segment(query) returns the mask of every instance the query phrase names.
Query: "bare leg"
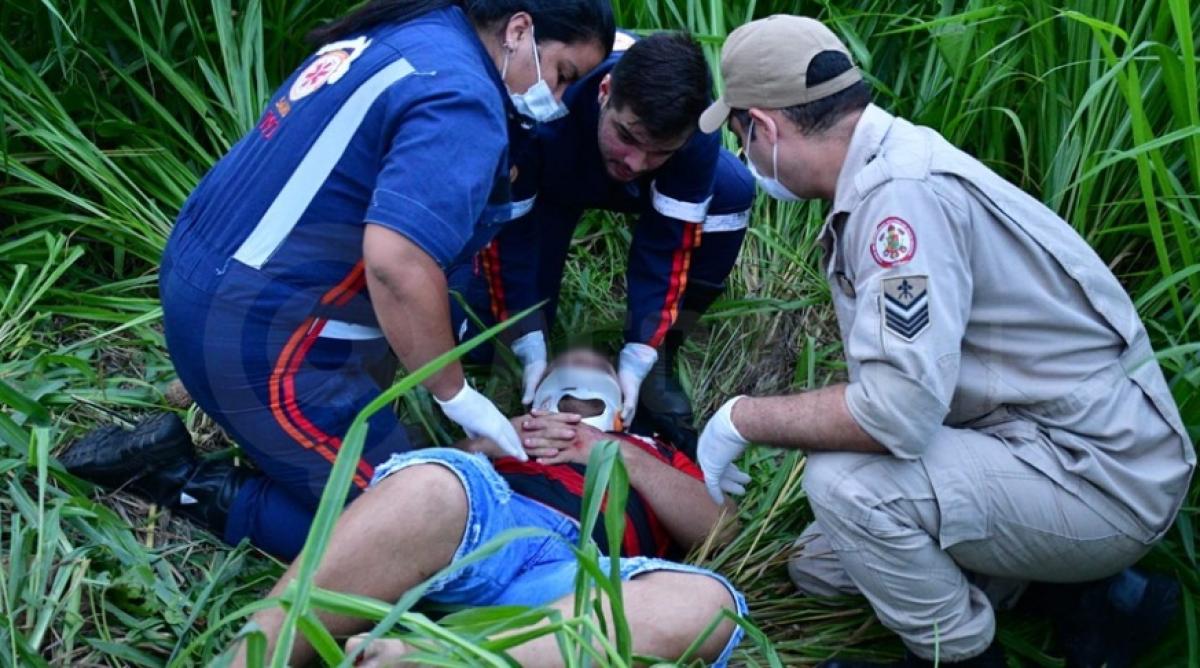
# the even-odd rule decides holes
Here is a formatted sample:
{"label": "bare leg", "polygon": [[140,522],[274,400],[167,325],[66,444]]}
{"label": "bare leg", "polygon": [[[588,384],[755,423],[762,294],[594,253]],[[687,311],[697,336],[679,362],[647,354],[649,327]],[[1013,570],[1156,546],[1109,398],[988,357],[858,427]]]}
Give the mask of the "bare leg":
{"label": "bare leg", "polygon": [[[405,592],[450,563],[465,531],[467,508],[466,494],[460,481],[449,469],[437,464],[422,464],[404,469],[388,477],[352,503],[336,524],[328,549],[314,579],[315,586],[325,589],[368,596],[385,601],[395,601]],[[269,652],[273,650],[285,613],[281,607],[257,613],[253,618],[267,634]],[[321,614],[321,620],[333,635],[347,635],[369,627],[369,621]],[[289,665],[303,665],[313,658],[314,652],[302,636],[298,634]],[[295,576],[299,565],[299,561],[293,563],[269,595],[279,596]],[[243,666],[245,659],[242,649],[233,666]]]}
{"label": "bare leg", "polygon": [[[728,590],[714,578],[698,574],[656,570],[624,583],[623,592],[627,620],[632,634],[635,654],[659,657],[670,660],[679,658],[723,608],[736,613],[736,606]],[[512,649],[509,653],[516,662],[524,668],[558,667],[563,663],[554,636],[544,636]],[[379,640],[372,644],[364,654],[364,668],[401,667],[407,647],[398,640]],[[699,657],[711,662],[719,656],[734,631],[734,623],[726,618],[700,647]],[[574,611],[574,596],[567,596],[552,605],[569,618]],[[347,641],[346,651],[351,652],[362,640],[357,637]]]}

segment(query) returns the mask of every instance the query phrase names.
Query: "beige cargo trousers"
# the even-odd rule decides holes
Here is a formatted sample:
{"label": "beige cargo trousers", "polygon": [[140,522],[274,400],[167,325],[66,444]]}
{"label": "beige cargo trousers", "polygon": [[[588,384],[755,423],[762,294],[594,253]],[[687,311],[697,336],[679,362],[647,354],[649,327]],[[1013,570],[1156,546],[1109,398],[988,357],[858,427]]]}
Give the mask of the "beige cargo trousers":
{"label": "beige cargo trousers", "polygon": [[[1028,423],[1019,420],[984,430],[940,428],[926,454],[919,460],[855,453],[809,453],[803,484],[816,519],[797,541],[797,551],[789,563],[790,576],[802,594],[817,596],[861,594],[867,598],[883,624],[900,636],[910,650],[922,658],[950,661],[976,656],[987,648],[995,636],[994,606],[1015,599],[1028,581],[1079,582],[1104,578],[1133,564],[1148,551],[1153,538],[1131,528],[1129,511],[1118,501],[1080,478],[1071,490],[1056,480],[1072,481],[1072,474],[1064,469],[1041,471],[1017,455],[1057,448]],[[1150,422],[1162,424],[1163,438],[1170,438],[1170,428],[1155,416]],[[1136,401],[1127,403],[1124,412],[1146,409]]]}

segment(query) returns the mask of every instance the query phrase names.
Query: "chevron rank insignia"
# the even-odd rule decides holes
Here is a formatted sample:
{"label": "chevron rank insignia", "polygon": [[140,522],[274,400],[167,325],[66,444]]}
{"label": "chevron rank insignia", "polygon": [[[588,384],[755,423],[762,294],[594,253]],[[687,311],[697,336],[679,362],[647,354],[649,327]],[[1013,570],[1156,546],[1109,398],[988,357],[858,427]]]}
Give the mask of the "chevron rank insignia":
{"label": "chevron rank insignia", "polygon": [[906,341],[913,341],[930,326],[930,318],[927,289],[928,285],[928,276],[909,276],[882,279],[882,319],[886,330]]}

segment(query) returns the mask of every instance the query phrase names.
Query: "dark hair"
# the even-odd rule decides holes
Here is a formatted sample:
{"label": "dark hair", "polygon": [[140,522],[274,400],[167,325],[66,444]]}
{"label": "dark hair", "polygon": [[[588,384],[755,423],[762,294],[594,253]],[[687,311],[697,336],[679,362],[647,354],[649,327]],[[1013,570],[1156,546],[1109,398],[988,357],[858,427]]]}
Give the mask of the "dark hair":
{"label": "dark hair", "polygon": [[[864,109],[872,100],[872,88],[865,80],[861,80],[843,90],[810,103],[783,108],[782,113],[805,135],[821,133],[832,127],[847,114]],[[853,67],[845,53],[834,51],[824,51],[813,58],[806,73],[807,86],[814,86],[834,78]],[[734,109],[732,114],[744,129],[750,123],[748,110]]]}
{"label": "dark hair", "polygon": [[628,106],[651,137],[658,140],[673,139],[696,128],[699,117],[709,103],[712,86],[711,74],[701,47],[688,34],[663,32],[651,35],[637,41],[621,57],[611,71],[611,95],[609,103],[613,109],[620,110]]}
{"label": "dark hair", "polygon": [[369,0],[344,16],[314,29],[306,36],[310,43],[323,44],[346,38],[383,23],[401,23],[431,11],[459,5],[477,28],[487,28],[522,11],[531,14],[536,42],[555,41],[571,44],[598,41],[606,56],[611,50],[615,34],[615,22],[609,0]]}

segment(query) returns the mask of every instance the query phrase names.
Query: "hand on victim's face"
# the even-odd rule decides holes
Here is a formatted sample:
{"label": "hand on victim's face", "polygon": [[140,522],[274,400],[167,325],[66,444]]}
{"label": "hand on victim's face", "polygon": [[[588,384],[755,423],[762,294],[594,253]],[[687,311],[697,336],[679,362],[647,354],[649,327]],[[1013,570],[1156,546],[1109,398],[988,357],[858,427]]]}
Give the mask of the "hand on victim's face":
{"label": "hand on victim's face", "polygon": [[533,458],[555,455],[561,450],[571,446],[578,434],[581,427],[587,427],[581,423],[582,417],[579,413],[564,412],[556,413],[533,409],[529,414],[514,419],[513,424],[528,455]]}

